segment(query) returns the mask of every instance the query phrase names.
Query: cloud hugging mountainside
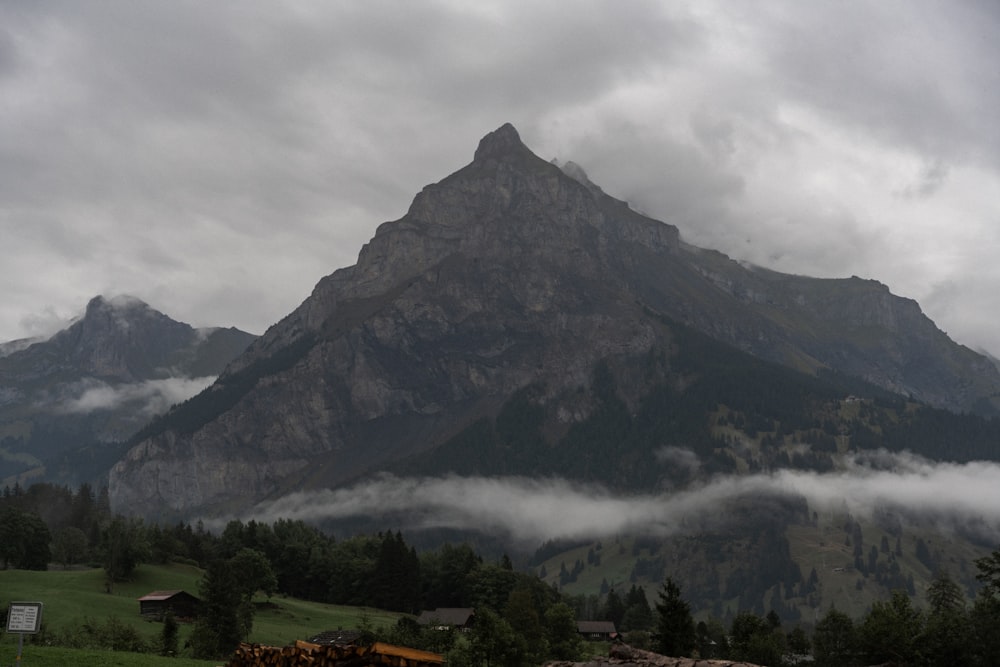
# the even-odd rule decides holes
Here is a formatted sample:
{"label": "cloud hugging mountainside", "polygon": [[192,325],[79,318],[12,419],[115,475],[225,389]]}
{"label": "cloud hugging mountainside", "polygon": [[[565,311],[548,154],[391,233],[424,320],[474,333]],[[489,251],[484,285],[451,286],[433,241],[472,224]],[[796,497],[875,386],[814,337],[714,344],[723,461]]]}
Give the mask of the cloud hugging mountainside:
{"label": "cloud hugging mountainside", "polygon": [[83,315],[48,339],[14,341],[0,347],[0,474],[9,486],[36,480],[74,485],[84,482],[102,485],[109,467],[122,453],[121,444],[152,418],[167,411],[170,406],[193,395],[212,382],[228,362],[244,350],[256,336],[233,328],[196,328],[174,320],[137,299],[122,295],[109,298],[99,296],[90,300]]}
{"label": "cloud hugging mountainside", "polygon": [[[675,227],[643,216],[590,182],[580,168],[547,163],[524,146],[513,126],[505,125],[483,138],[470,164],[418,194],[404,217],[381,225],[354,264],[322,279],[302,305],[267,331],[204,392],[144,429],[110,475],[110,493],[115,509],[155,517],[234,512],[293,491],[340,486],[404,461],[425,460],[447,443],[457,457],[479,455],[457,447],[455,438],[516,400],[525,400],[524,411],[541,410],[536,448],[552,447],[608,404],[606,391],[633,416],[651,393],[666,385],[681,393],[695,375],[683,373],[677,350],[710,349],[692,341],[690,331],[806,374],[858,378],[889,391],[950,410],[996,414],[1000,403],[1000,374],[989,360],[949,340],[911,300],[896,297],[876,281],[815,279],[744,266],[719,253],[684,244]],[[609,457],[616,447],[612,431],[607,434]]]}

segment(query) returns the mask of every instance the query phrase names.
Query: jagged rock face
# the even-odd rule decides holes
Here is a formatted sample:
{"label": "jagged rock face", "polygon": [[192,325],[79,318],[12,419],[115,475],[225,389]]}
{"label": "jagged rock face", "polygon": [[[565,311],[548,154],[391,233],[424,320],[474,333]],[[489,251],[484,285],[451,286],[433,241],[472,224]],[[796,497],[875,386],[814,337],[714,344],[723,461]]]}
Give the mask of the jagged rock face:
{"label": "jagged rock face", "polygon": [[195,404],[154,426],[112,471],[109,488],[115,508],[151,516],[228,509],[303,486],[344,483],[384,462],[438,445],[480,415],[489,414],[513,392],[530,384],[544,387],[545,399],[561,403],[566,420],[582,419],[588,409],[566,398],[588,383],[596,361],[603,360],[636,380],[620,384],[629,402],[643,395],[641,360],[648,351],[670,347],[669,319],[689,324],[755,354],[809,371],[834,367],[952,408],[1000,388],[1000,376],[988,361],[950,342],[910,301],[894,298],[882,284],[860,280],[818,280],[747,268],[718,253],[683,245],[675,227],[645,217],[605,194],[574,166],[570,174],[530,153],[509,124],[482,139],[471,164],[419,193],[404,218],[381,225],[354,265],[323,278],[306,301],[253,344]]}
{"label": "jagged rock face", "polygon": [[90,300],[83,318],[51,339],[50,344],[64,363],[92,376],[123,381],[129,381],[167,375],[167,367],[176,360],[177,351],[192,345],[198,335],[191,326],[173,320],[138,300],[120,297],[111,302],[100,296]]}
{"label": "jagged rock face", "polygon": [[[2,477],[27,471],[34,479],[55,480],[51,464],[58,459],[71,468],[64,457],[65,452],[82,446],[127,439],[155,414],[152,409],[168,407],[171,396],[198,384],[182,385],[194,378],[218,375],[226,364],[246,348],[255,336],[233,329],[198,329],[174,320],[132,297],[95,298],[90,301],[83,316],[49,339],[9,346],[0,360],[0,441],[8,456],[2,463]],[[73,477],[75,471],[68,470],[69,477],[59,477],[57,481],[70,483],[90,480]]]}
{"label": "jagged rock face", "polygon": [[[230,356],[243,350],[255,337],[233,329],[196,329],[156,311],[140,300],[125,296],[108,299],[98,295],[89,302],[83,316],[46,341],[36,341],[4,357],[0,364],[0,377],[5,385],[22,383],[27,380],[90,377],[110,382],[132,382],[160,378],[217,374],[228,361],[224,348],[230,348]],[[205,350],[219,348],[221,359]],[[232,345],[223,341],[228,338],[234,339]]]}
{"label": "jagged rock face", "polygon": [[36,342],[41,342],[43,339],[39,337],[34,337],[30,338],[24,338],[0,343],[0,358],[5,357],[28,348]]}
{"label": "jagged rock face", "polygon": [[764,358],[811,372],[825,367],[862,378],[878,386],[950,410],[998,414],[1000,374],[994,373],[989,359],[953,342],[928,319],[914,300],[893,296],[886,286],[876,281],[855,278],[831,280],[788,275],[757,268],[744,270],[729,259],[721,260],[702,250],[698,270],[717,287],[751,310],[753,315],[707,318],[697,311],[687,321],[719,339]]}
{"label": "jagged rock face", "polygon": [[[651,252],[670,254],[680,244],[675,228],[642,217],[612,199],[600,206],[587,188],[527,151],[509,125],[483,139],[473,164],[419,194],[404,219],[381,226],[354,266],[325,278],[302,306],[269,331],[218,381],[222,384],[267,363],[270,358],[305,341],[306,349],[290,368],[255,379],[255,386],[216,420],[191,433],[161,433],[135,447],[111,473],[111,490],[116,506],[135,508],[223,506],[241,490],[240,498],[259,498],[288,486],[285,476],[292,470],[333,483],[349,479],[376,463],[439,442],[473,417],[488,412],[519,387],[542,381],[553,395],[587,384],[595,362],[605,357],[639,355],[649,349],[666,328],[645,316],[636,300],[626,297],[624,278],[617,278],[618,245],[646,244]],[[248,476],[247,460],[267,464]]]}

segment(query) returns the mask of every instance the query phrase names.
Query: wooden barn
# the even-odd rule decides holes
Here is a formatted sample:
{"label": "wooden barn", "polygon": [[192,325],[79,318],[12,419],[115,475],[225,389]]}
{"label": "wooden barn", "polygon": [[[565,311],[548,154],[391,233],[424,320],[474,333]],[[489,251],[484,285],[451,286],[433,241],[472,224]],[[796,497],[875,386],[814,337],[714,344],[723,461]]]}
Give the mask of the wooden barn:
{"label": "wooden barn", "polygon": [[587,640],[596,641],[610,641],[616,639],[618,636],[614,623],[609,621],[577,621],[578,632]]}
{"label": "wooden barn", "polygon": [[188,619],[197,617],[200,600],[196,597],[182,590],[168,590],[166,591],[153,591],[139,598],[140,610],[140,615],[145,618],[158,620],[162,620],[167,611],[171,611],[177,619]]}
{"label": "wooden barn", "polygon": [[475,612],[473,608],[439,608],[432,610],[428,610],[422,611],[416,622],[421,625],[429,625],[440,629],[445,628],[450,628],[465,631],[469,630],[474,622]]}

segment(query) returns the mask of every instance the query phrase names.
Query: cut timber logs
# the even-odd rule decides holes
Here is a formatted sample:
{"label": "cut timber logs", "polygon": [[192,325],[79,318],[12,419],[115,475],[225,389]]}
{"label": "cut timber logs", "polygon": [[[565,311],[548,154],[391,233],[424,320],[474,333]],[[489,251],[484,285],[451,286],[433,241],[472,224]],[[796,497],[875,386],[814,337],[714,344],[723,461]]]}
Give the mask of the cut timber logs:
{"label": "cut timber logs", "polygon": [[440,667],[444,661],[443,655],[376,642],[370,646],[340,645],[322,645],[298,640],[293,646],[278,647],[241,643],[224,667]]}

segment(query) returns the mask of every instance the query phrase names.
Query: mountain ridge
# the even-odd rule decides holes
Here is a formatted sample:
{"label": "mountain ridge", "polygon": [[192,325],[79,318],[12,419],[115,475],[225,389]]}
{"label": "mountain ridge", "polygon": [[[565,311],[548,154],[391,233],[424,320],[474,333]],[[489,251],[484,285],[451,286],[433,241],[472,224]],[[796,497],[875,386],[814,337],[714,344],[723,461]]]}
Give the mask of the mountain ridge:
{"label": "mountain ridge", "polygon": [[[88,302],[83,314],[50,337],[8,347],[9,353],[0,358],[0,451],[4,474],[75,483],[94,480],[78,477],[73,452],[85,447],[87,460],[112,455],[98,453],[107,450],[119,455],[118,446],[158,412],[213,379],[234,356],[243,350],[254,336],[234,328],[195,328],[168,317],[137,298],[121,295],[113,297],[96,296]],[[100,470],[87,463],[88,474],[98,474]]]}
{"label": "mountain ridge", "polygon": [[436,448],[481,416],[492,415],[517,391],[536,384],[567,426],[586,419],[593,404],[573,404],[574,393],[590,386],[595,365],[606,361],[619,377],[618,388],[630,409],[662,378],[641,361],[651,354],[672,349],[672,320],[757,356],[811,373],[838,371],[943,408],[995,414],[1000,394],[1000,374],[989,360],[951,341],[909,300],[894,296],[882,283],[857,279],[816,279],[748,268],[718,252],[684,244],[676,227],[649,218],[532,154],[509,123],[482,138],[471,163],[418,193],[403,218],[381,224],[354,263],[320,280],[308,298],[235,359],[212,386],[147,429],[109,477],[113,504],[140,513],[226,511],[294,489],[301,483],[336,486],[389,462]]}

